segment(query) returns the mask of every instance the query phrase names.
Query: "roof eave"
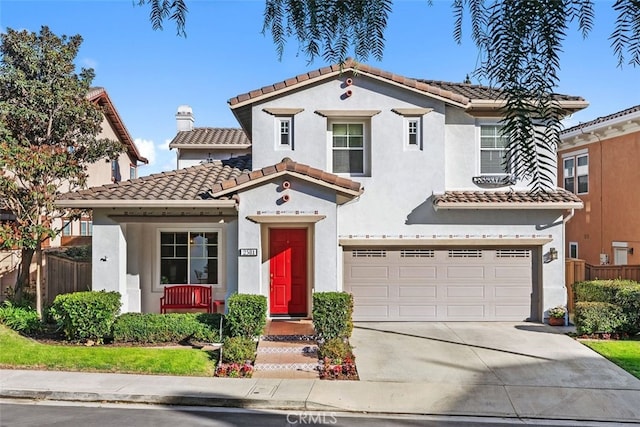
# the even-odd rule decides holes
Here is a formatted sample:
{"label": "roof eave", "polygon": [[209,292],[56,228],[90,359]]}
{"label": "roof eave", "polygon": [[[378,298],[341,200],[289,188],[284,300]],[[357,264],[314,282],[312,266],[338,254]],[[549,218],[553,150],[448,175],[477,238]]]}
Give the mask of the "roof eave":
{"label": "roof eave", "polygon": [[509,203],[501,202],[466,202],[462,203],[458,202],[436,202],[433,207],[437,210],[441,209],[460,210],[468,209],[481,210],[512,209],[517,210],[521,209],[546,210],[583,209],[583,202],[513,202]]}
{"label": "roof eave", "polygon": [[181,149],[212,149],[216,150],[233,149],[246,149],[251,148],[252,144],[208,144],[186,143],[172,143],[168,145],[170,149],[174,148]]}
{"label": "roof eave", "polygon": [[237,202],[234,200],[139,200],[97,200],[75,199],[56,200],[56,205],[63,208],[93,209],[100,208],[131,208],[135,207],[154,208],[235,208]]}
{"label": "roof eave", "polygon": [[[507,101],[505,100],[472,99],[469,104],[467,109],[468,111],[485,110],[495,110],[503,108],[507,105]],[[565,100],[563,101],[556,101],[559,107],[566,111],[568,113],[573,113],[588,107],[589,103],[584,100]]]}
{"label": "roof eave", "polygon": [[561,138],[562,140],[595,132],[632,121],[640,121],[640,110],[632,113],[586,126],[580,125],[568,129],[561,134]]}

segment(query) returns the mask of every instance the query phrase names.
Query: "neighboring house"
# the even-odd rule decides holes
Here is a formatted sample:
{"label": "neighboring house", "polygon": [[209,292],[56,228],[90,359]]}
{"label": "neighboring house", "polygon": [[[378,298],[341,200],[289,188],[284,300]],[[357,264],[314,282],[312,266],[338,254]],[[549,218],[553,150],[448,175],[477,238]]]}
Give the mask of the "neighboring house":
{"label": "neighboring house", "polygon": [[[104,112],[101,132],[97,137],[121,141],[127,150],[116,159],[100,161],[87,166],[87,186],[91,187],[113,182],[118,182],[123,179],[136,178],[138,165],[148,163],[146,158],[142,157],[105,89],[101,87],[94,87],[87,93],[87,98],[101,107]],[[63,227],[62,232],[54,239],[45,241],[43,247],[54,247],[91,244],[92,230],[92,215],[88,213],[79,220],[63,222],[62,218],[54,221],[54,227],[59,228]],[[12,250],[0,251],[0,294],[4,296],[8,288],[13,288],[16,281],[17,267],[20,262],[20,251]],[[13,216],[9,211],[0,211],[0,221],[12,220]],[[68,191],[68,186],[60,189],[61,192]]]}
{"label": "neighboring house", "polygon": [[[87,188],[124,180],[138,178],[138,165],[148,163],[148,160],[141,155],[109,96],[103,87],[94,87],[88,92],[87,98],[101,107],[104,112],[101,133],[96,137],[120,141],[127,149],[116,159],[107,159],[88,165],[87,170]],[[49,247],[91,244],[92,230],[92,215],[88,213],[80,219],[73,221],[66,221],[61,233],[52,241],[46,242]],[[62,226],[62,220],[57,222],[57,226]],[[66,192],[69,189],[61,189]]]}
{"label": "neighboring house", "polygon": [[[582,207],[581,200],[564,189],[531,196],[527,183],[514,180],[503,164],[506,139],[500,135],[500,109],[505,103],[500,91],[488,87],[410,79],[349,60],[342,69],[338,65],[322,68],[229,99],[229,105],[251,143],[251,156],[241,156],[64,195],[59,205],[94,209],[93,288],[119,291],[123,296],[123,311],[157,312],[164,285],[181,283],[212,283],[216,300],[235,292],[266,295],[270,317],[310,317],[313,292],[342,290],[354,293],[356,320],[421,321],[514,321],[543,319],[546,308],[567,302],[564,284],[564,213]],[[588,106],[581,97],[556,95],[557,101],[568,115]]]}
{"label": "neighboring house", "polygon": [[176,117],[178,133],[170,143],[168,148],[177,150],[177,169],[193,166],[214,160],[219,160],[251,154],[251,142],[242,129],[230,128],[194,127],[194,118],[191,107],[184,105],[179,107]]}
{"label": "neighboring house", "polygon": [[576,212],[574,217],[566,226],[566,256],[572,258],[580,258],[593,265],[606,264],[640,264],[640,194],[637,187],[640,183],[640,169],[637,164],[640,157],[640,105],[563,130],[561,137],[561,143],[558,151],[559,185],[577,194],[584,203],[584,210]]}

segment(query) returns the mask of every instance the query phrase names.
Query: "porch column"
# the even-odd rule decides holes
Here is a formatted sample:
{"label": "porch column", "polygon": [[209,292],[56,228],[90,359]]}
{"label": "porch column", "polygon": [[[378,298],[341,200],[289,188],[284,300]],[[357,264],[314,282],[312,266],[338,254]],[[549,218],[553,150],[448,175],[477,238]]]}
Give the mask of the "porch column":
{"label": "porch column", "polygon": [[94,209],[93,216],[92,261],[92,290],[118,291],[122,297],[122,312],[129,312],[129,298],[127,286],[127,276],[126,272],[127,260],[126,225],[117,223],[108,217],[105,213]]}

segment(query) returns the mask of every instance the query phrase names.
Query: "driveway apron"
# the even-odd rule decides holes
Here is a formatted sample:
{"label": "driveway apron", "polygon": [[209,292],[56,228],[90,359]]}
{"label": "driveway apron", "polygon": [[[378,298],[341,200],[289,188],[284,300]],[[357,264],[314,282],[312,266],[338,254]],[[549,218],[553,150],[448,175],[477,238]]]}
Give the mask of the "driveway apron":
{"label": "driveway apron", "polygon": [[357,322],[351,338],[360,380],[367,381],[454,383],[452,384],[555,387],[640,390],[640,381],[604,358],[563,333],[563,329],[537,323],[413,322]]}

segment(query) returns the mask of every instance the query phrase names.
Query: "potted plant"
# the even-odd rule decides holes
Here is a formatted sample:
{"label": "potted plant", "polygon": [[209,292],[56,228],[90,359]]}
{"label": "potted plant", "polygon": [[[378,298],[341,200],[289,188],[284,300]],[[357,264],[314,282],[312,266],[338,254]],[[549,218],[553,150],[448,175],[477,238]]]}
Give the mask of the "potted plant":
{"label": "potted plant", "polygon": [[559,305],[548,310],[549,319],[548,321],[549,325],[556,326],[564,326],[565,322],[565,317],[568,310],[563,306]]}

